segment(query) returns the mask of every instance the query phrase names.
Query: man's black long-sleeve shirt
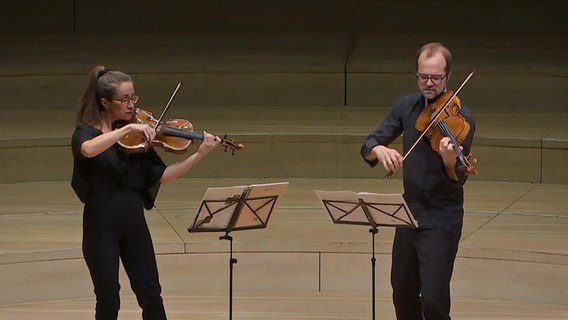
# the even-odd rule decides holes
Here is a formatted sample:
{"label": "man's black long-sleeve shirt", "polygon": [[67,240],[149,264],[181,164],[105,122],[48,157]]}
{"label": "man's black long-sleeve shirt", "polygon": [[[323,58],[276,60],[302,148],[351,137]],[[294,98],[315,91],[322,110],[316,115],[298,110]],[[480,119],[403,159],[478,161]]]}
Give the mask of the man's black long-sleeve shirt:
{"label": "man's black long-sleeve shirt", "polygon": [[[467,178],[467,173],[457,170],[459,180],[455,183],[447,177],[442,157],[431,146],[429,138],[423,137],[403,162],[403,174],[404,198],[421,228],[429,228],[447,225],[463,225],[464,204],[463,186]],[[405,154],[421,133],[414,127],[420,112],[426,107],[426,101],[421,92],[415,92],[402,97],[396,101],[380,125],[368,135],[361,148],[361,155],[365,158],[373,147],[379,145],[387,146],[403,133],[403,154]],[[469,133],[460,145],[463,146],[463,155],[469,155],[472,144],[475,130],[475,122],[468,108],[462,102],[460,113],[470,125]],[[365,159],[371,167],[377,166],[378,160],[369,161]]]}

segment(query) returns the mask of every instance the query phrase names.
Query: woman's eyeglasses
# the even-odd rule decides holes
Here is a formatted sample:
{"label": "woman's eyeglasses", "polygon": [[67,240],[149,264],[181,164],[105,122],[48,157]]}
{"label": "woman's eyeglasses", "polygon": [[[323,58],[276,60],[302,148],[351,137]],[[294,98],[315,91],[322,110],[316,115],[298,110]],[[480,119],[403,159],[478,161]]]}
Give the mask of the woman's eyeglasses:
{"label": "woman's eyeglasses", "polygon": [[138,103],[139,97],[138,95],[134,95],[130,97],[124,97],[119,99],[115,99],[113,98],[112,100],[121,102],[122,105],[127,105],[130,101],[134,104]]}

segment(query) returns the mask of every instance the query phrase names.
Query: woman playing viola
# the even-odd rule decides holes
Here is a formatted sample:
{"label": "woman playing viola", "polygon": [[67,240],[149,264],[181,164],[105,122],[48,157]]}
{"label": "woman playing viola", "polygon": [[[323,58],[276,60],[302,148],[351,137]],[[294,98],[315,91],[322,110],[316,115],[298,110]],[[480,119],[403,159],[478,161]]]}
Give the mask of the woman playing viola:
{"label": "woman playing viola", "polygon": [[166,319],[152,239],[144,215],[144,209],[152,209],[160,185],[181,176],[193,167],[220,143],[220,138],[204,132],[204,139],[196,152],[173,164],[166,165],[152,147],[143,153],[126,154],[120,150],[117,142],[128,133],[139,133],[151,142],[157,132],[147,124],[129,123],[119,128],[115,127],[117,122],[127,122],[131,119],[138,97],[135,92],[134,83],[130,76],[120,71],[108,70],[100,65],[91,70],[81,102],[72,139],[72,149],[74,162],[72,186],[78,197],[84,203],[82,251],[93,283],[96,298],[95,319],[117,319],[120,306],[119,261],[121,261],[127,274],[133,291],[142,310],[142,318],[155,320]]}

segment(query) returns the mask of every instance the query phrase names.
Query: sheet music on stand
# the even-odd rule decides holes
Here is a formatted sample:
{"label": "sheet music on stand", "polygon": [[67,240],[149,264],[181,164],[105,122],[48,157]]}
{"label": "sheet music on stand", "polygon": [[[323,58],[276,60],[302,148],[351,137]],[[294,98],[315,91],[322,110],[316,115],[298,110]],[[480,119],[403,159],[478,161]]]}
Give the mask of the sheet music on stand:
{"label": "sheet music on stand", "polygon": [[208,188],[203,197],[196,216],[192,224],[188,229],[189,232],[202,232],[223,231],[227,233],[238,230],[265,228],[271,215],[278,207],[280,201],[289,184],[288,182],[281,182],[277,183],[255,184],[247,186],[240,186]]}
{"label": "sheet music on stand", "polygon": [[330,216],[334,223],[345,224],[370,225],[375,228],[379,226],[399,226],[418,227],[418,223],[411,213],[404,199],[401,194],[383,194],[363,192],[357,193],[353,191],[334,191],[314,190],[323,207]]}

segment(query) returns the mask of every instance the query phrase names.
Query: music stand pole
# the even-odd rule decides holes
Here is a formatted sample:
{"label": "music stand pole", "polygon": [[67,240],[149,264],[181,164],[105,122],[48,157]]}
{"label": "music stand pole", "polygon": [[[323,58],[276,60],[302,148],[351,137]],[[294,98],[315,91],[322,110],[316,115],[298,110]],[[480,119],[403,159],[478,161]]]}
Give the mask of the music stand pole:
{"label": "music stand pole", "polygon": [[378,229],[374,227],[368,230],[372,235],[372,256],[371,260],[372,272],[372,319],[375,320],[376,310],[375,294],[376,278],[376,268],[375,247],[375,236],[378,232]]}
{"label": "music stand pole", "polygon": [[228,240],[230,244],[229,257],[229,320],[233,319],[232,318],[232,313],[233,281],[233,266],[237,263],[237,259],[233,257],[232,242],[233,238],[227,233],[223,236],[219,237],[220,240]]}
{"label": "music stand pole", "polygon": [[[369,221],[372,227],[368,230],[372,235],[372,255],[371,259],[372,277],[372,319],[375,320],[376,312],[376,303],[375,299],[376,291],[376,269],[375,246],[375,236],[378,232],[378,230],[375,221]],[[367,217],[371,217],[368,207],[363,199],[359,199],[359,203],[362,209],[367,216]]]}

